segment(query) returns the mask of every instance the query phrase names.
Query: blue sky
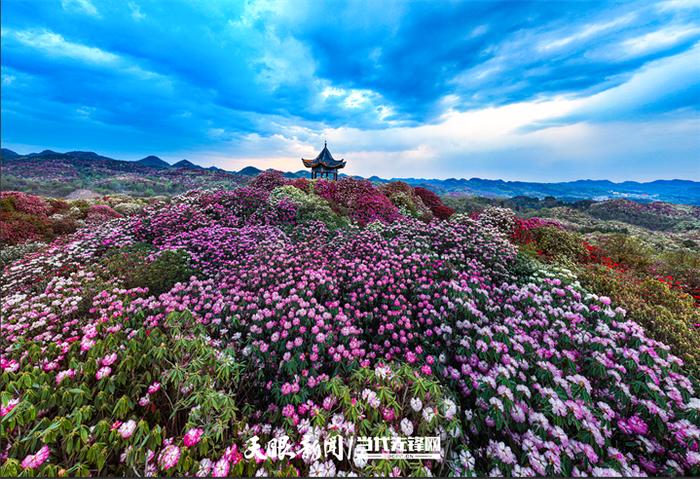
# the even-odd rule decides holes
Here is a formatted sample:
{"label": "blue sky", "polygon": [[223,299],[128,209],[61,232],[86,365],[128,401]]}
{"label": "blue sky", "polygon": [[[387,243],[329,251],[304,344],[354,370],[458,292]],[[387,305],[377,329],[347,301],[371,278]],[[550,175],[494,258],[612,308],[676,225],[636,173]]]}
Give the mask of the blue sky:
{"label": "blue sky", "polygon": [[577,179],[648,180],[660,178],[700,179],[700,0],[675,0],[655,2],[442,2],[194,1],[3,0],[2,5],[2,145],[22,153],[43,150],[90,150],[121,159],[137,159],[153,153],[171,162],[184,158],[233,170],[247,165],[293,170],[301,169],[300,156],[314,156],[326,138],[333,153],[348,160],[347,173],[388,177],[473,177],[549,181]]}

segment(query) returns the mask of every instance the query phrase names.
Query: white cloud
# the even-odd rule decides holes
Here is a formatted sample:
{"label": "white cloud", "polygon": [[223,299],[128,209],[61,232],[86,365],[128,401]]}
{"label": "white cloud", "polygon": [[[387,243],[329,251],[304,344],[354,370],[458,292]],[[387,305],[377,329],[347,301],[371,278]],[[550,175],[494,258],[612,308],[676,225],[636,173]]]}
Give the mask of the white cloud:
{"label": "white cloud", "polygon": [[636,18],[636,14],[631,13],[610,21],[590,24],[585,26],[576,33],[552,40],[548,40],[539,44],[537,48],[541,51],[549,51],[559,49],[575,42],[586,40],[606,31],[628,24]]}
{"label": "white cloud", "polygon": [[[692,88],[699,89],[700,83],[700,42],[691,49],[677,55],[652,62],[641,68],[625,82],[617,86],[596,94],[582,101],[580,106],[574,113],[578,118],[623,117],[651,108],[656,104],[663,103],[671,99],[681,97],[681,101],[675,100],[680,104],[675,108],[696,106],[700,105],[700,98],[692,96]],[[685,92],[691,92],[690,96]]]}
{"label": "white cloud", "polygon": [[221,128],[211,128],[207,130],[207,136],[213,139],[218,139],[223,138],[226,133],[225,129]]}
{"label": "white cloud", "polygon": [[683,10],[700,8],[700,0],[667,0],[657,4],[657,9],[661,11],[668,11]]}
{"label": "white cloud", "polygon": [[483,24],[476,27],[470,32],[469,37],[470,38],[475,38],[479,37],[483,35],[489,31],[489,26],[484,24]]}
{"label": "white cloud", "polygon": [[12,39],[22,44],[40,51],[49,56],[67,58],[121,72],[139,80],[158,81],[161,88],[172,88],[172,82],[170,78],[155,72],[147,70],[136,64],[131,60],[102,49],[73,42],[65,39],[62,35],[46,30],[23,30],[19,31],[4,29],[2,33],[3,38]]}
{"label": "white cloud", "polygon": [[77,108],[76,107],[76,112],[79,117],[85,118],[89,118],[95,113],[96,109],[97,108],[93,107],[83,105]]}
{"label": "white cloud", "polygon": [[16,79],[16,77],[15,76],[10,74],[2,73],[2,85],[7,86],[11,85]]}
{"label": "white cloud", "polygon": [[353,109],[360,108],[367,105],[370,101],[370,97],[372,92],[365,90],[360,90],[353,89],[349,93],[345,98],[343,103],[346,108]]}
{"label": "white cloud", "polygon": [[320,85],[327,83],[319,81],[320,97],[325,106],[329,108],[335,108],[335,106],[360,113],[368,112],[372,118],[390,125],[396,122],[389,119],[396,113],[394,108],[390,105],[386,104],[385,99],[378,93],[372,90],[366,89],[348,89],[327,85],[320,89]]}
{"label": "white cloud", "polygon": [[5,34],[23,44],[42,51],[53,56],[58,56],[67,57],[87,62],[104,64],[117,62],[120,58],[116,55],[98,48],[83,45],[65,40],[60,34],[45,30],[24,30],[20,31],[9,31]]}
{"label": "white cloud", "polygon": [[629,39],[623,42],[622,47],[624,53],[628,56],[636,56],[651,53],[666,48],[671,47],[683,40],[700,34],[700,27],[688,25],[664,28],[635,38]]}
{"label": "white cloud", "polygon": [[132,18],[136,21],[140,21],[146,18],[146,15],[141,12],[140,7],[136,2],[131,1],[126,5],[130,8]]}
{"label": "white cloud", "polygon": [[339,88],[335,87],[327,86],[321,91],[321,95],[324,100],[328,99],[330,97],[337,97],[344,96],[346,93],[344,89]]}
{"label": "white cloud", "polygon": [[61,0],[61,4],[63,9],[67,11],[78,12],[86,14],[92,16],[99,17],[100,15],[96,7],[92,4],[90,0]]}

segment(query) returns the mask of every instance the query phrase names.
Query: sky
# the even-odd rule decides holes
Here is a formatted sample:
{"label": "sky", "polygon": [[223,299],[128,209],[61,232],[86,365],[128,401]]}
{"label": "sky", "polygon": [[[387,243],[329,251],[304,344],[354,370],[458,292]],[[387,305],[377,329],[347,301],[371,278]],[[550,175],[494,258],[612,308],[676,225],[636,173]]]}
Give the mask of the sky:
{"label": "sky", "polygon": [[597,2],[358,1],[195,1],[3,0],[1,14],[1,145],[19,152],[88,150],[119,159],[134,160],[154,154],[172,163],[185,158],[202,165],[237,170],[248,165],[292,171],[302,170],[301,157],[315,157],[326,139],[333,156],[347,160],[346,173],[380,177],[479,178],[533,181],[562,181],[587,178],[613,180],[700,179],[700,0]]}

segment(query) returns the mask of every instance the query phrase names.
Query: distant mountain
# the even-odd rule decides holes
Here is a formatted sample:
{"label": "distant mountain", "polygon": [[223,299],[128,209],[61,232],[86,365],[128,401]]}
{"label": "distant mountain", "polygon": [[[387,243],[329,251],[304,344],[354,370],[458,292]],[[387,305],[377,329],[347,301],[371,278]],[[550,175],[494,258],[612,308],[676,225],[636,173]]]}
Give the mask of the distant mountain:
{"label": "distant mountain", "polygon": [[237,172],[237,174],[245,176],[255,176],[262,172],[264,170],[261,170],[255,167],[251,166],[248,166],[244,168]]}
{"label": "distant mountain", "polygon": [[170,168],[171,165],[158,157],[153,155],[150,155],[146,157],[135,162],[136,163],[153,168]]}
{"label": "distant mountain", "polygon": [[31,153],[25,156],[31,157],[35,157],[46,158],[58,156],[64,154],[49,150],[48,149],[42,151],[38,153]]}
{"label": "distant mountain", "polygon": [[[83,151],[72,151],[62,154],[66,157],[78,158],[82,160],[87,160],[96,161],[94,160],[103,161],[118,161],[111,158],[99,155],[93,152]],[[50,156],[57,155],[62,155],[60,154],[46,149],[45,153]]]}
{"label": "distant mountain", "polygon": [[616,183],[606,180],[580,180],[568,182],[548,183],[543,183],[491,180],[473,178],[468,180],[463,179],[437,180],[415,180],[418,182],[429,185],[439,193],[470,193],[484,196],[503,197],[511,197],[521,195],[540,198],[551,196],[561,199],[574,201],[584,199],[600,200],[605,199],[624,198],[642,202],[657,201],[700,205],[700,183],[687,180],[660,180],[644,183],[629,181],[620,183]]}
{"label": "distant mountain", "polygon": [[3,160],[8,160],[16,158],[20,156],[22,156],[13,151],[8,149],[2,148],[0,151],[0,158]]}
{"label": "distant mountain", "polygon": [[296,172],[287,172],[283,175],[287,178],[293,179],[300,178],[309,178],[310,175],[308,171],[304,170],[300,170]]}
{"label": "distant mountain", "polygon": [[204,169],[202,166],[194,164],[188,160],[184,159],[180,161],[172,165],[172,166],[176,168],[195,169]]}

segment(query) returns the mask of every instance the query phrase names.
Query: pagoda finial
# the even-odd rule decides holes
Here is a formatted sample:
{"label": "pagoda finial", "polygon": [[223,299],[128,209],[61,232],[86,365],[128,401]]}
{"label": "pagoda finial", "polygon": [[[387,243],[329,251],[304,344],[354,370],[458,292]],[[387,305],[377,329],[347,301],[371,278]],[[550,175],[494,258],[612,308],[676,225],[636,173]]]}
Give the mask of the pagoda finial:
{"label": "pagoda finial", "polygon": [[328,141],[324,140],[324,147],[327,147],[327,142]]}

